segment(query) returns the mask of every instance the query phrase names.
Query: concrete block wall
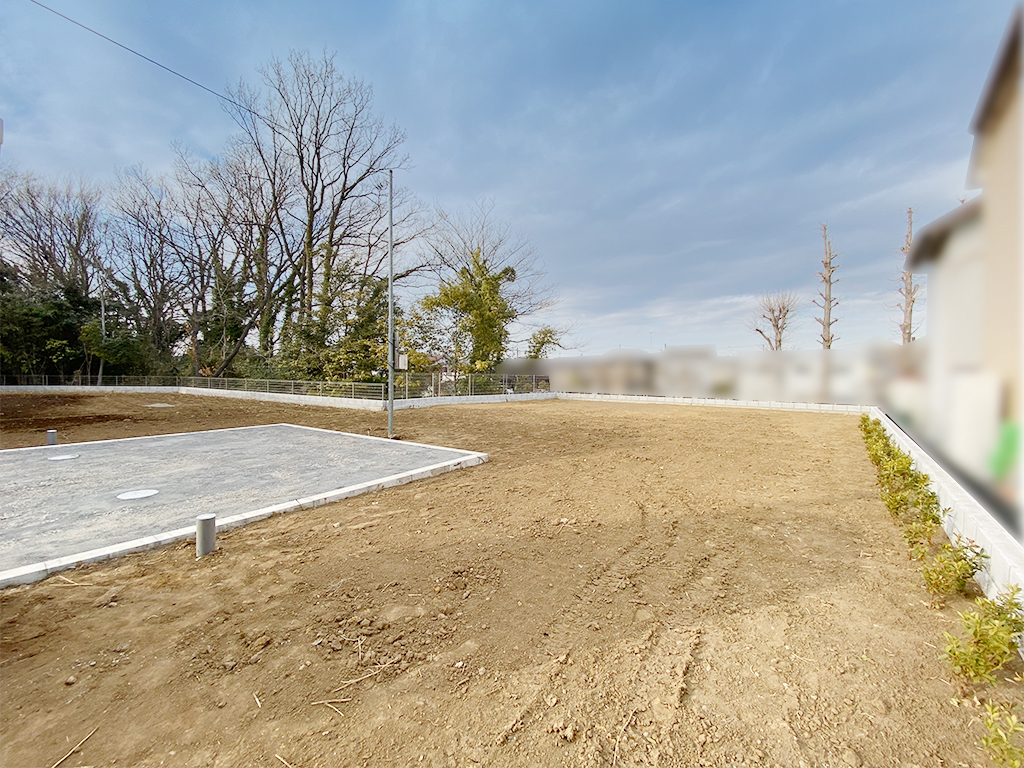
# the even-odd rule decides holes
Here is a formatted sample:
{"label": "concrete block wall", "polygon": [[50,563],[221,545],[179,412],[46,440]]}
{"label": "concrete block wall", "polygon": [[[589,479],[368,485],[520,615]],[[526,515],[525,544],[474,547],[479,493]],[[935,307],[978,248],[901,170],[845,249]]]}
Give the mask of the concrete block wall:
{"label": "concrete block wall", "polygon": [[[394,401],[395,409],[423,408],[440,405],[474,404],[528,401],[556,399],[560,397],[559,393],[545,392],[536,393],[454,396],[427,397],[403,399]],[[382,406],[383,411],[387,409],[386,401]]]}
{"label": "concrete block wall", "polygon": [[[647,395],[619,395],[555,392],[538,392],[534,393],[454,396],[447,396],[398,399],[394,401],[396,410],[447,405],[511,402],[558,399],[586,401],[664,404],[782,410],[828,413],[861,414],[869,411],[871,406],[738,400]],[[243,399],[377,411],[387,410],[387,401],[366,399],[267,392],[185,387],[142,387],[70,386],[0,386],[0,393],[49,393],[66,392],[85,393],[132,392],[156,394],[171,393]]]}

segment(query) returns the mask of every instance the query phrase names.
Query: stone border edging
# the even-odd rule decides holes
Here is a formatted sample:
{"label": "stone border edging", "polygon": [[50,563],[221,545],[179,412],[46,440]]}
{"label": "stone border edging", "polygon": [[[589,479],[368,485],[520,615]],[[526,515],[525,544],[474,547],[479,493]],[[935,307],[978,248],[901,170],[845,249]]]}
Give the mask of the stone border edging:
{"label": "stone border edging", "polygon": [[[282,393],[271,393],[256,391],[227,390],[185,387],[174,388],[178,394],[201,395],[290,403],[295,404],[377,411],[386,411],[388,401],[382,400]],[[537,393],[426,397],[394,399],[395,410],[400,410],[445,405],[510,402],[552,399],[559,397],[558,393],[541,392]],[[83,390],[95,389],[91,387],[82,387]]]}
{"label": "stone border edging", "polygon": [[[747,408],[822,413],[860,414],[868,412],[874,406],[745,400],[649,395],[623,395],[561,392],[536,392],[532,393],[422,397],[394,400],[396,410],[458,404],[513,402],[555,399]],[[386,400],[382,400],[269,392],[174,386],[158,387],[134,387],[51,385],[47,386],[0,386],[0,393],[66,392],[85,393],[96,392],[111,393],[115,392],[166,393],[223,397],[378,411],[387,410]]]}
{"label": "stone border edging", "polygon": [[315,395],[301,395],[282,393],[207,388],[197,387],[167,387],[178,394],[223,397],[237,399],[256,400],[305,405],[316,405],[330,407],[377,411],[382,410],[381,401],[370,399],[350,398]]}
{"label": "stone border edging", "polygon": [[0,385],[0,394],[11,393],[17,394],[22,393],[52,393],[63,392],[86,393],[107,393],[126,392],[148,393],[152,394],[165,393],[169,391],[175,392],[180,388],[169,386],[139,386],[135,387],[115,386],[53,385]]}

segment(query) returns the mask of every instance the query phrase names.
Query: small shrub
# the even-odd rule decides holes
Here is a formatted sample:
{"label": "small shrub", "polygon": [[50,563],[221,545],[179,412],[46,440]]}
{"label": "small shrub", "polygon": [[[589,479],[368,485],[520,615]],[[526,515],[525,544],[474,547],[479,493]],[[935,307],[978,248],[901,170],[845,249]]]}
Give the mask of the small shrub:
{"label": "small shrub", "polygon": [[1024,751],[1013,743],[1013,738],[1024,731],[1024,727],[1013,712],[1013,707],[996,703],[986,702],[985,707],[984,724],[988,734],[980,743],[981,748],[995,764],[1004,768],[1020,768],[1024,763]]}
{"label": "small shrub", "polygon": [[894,520],[899,521],[910,511],[911,505],[911,499],[909,494],[904,491],[890,493],[883,493],[883,501],[890,515]]}
{"label": "small shrub", "polygon": [[917,560],[924,560],[932,549],[934,535],[940,528],[943,518],[949,513],[949,509],[940,510],[937,496],[932,491],[927,491],[918,498],[915,510],[916,514],[913,519],[908,521],[903,532],[903,536],[910,551],[910,556]]}
{"label": "small shrub", "polygon": [[933,536],[939,527],[939,523],[930,519],[920,519],[907,525],[903,532],[903,536],[908,546],[912,558],[918,560],[924,560],[931,548]]}
{"label": "small shrub", "polygon": [[966,681],[983,682],[994,685],[996,681],[993,673],[1009,660],[1015,647],[1012,635],[1007,627],[974,611],[958,612],[962,625],[969,637],[966,641],[944,632],[947,643],[944,650],[944,654],[957,676]]}
{"label": "small shrub", "polygon": [[864,435],[868,455],[876,468],[881,497],[893,519],[898,522],[913,521],[932,512],[937,512],[938,498],[928,489],[929,477],[913,468],[913,459],[893,444],[878,420],[871,421],[865,417],[861,421],[861,428]]}
{"label": "small shrub", "polygon": [[921,569],[927,590],[937,596],[964,592],[968,581],[982,568],[988,556],[976,545],[971,541],[964,545],[959,537],[956,544],[944,543],[931,562],[925,564]]}
{"label": "small shrub", "polygon": [[1024,617],[1017,586],[993,600],[980,597],[975,601],[978,609],[957,613],[967,637],[965,641],[944,632],[947,643],[944,654],[957,674],[963,681],[995,683],[994,673],[1012,659],[1017,650],[1017,644],[1024,629]]}
{"label": "small shrub", "polygon": [[879,479],[883,489],[891,494],[914,490],[916,480],[911,457],[896,448],[894,454],[883,458],[879,468]]}
{"label": "small shrub", "polygon": [[1012,631],[1015,641],[1024,633],[1024,607],[1020,599],[1020,587],[1014,585],[1005,592],[999,594],[994,600],[982,597],[976,599],[975,603],[979,608],[982,615],[995,620],[1008,627]]}
{"label": "small shrub", "polygon": [[916,501],[916,506],[919,512],[919,519],[923,521],[934,522],[936,526],[940,524],[942,520],[949,511],[949,509],[940,509],[938,496],[933,492],[929,490],[924,490],[918,497]]}

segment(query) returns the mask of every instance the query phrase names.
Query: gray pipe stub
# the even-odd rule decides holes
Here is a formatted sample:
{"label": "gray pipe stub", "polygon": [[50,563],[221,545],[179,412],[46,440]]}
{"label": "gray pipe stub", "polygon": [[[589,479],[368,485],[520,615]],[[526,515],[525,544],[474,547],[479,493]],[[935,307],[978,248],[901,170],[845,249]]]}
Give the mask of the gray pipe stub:
{"label": "gray pipe stub", "polygon": [[196,521],[197,530],[196,541],[196,557],[200,558],[213,551],[216,545],[216,515],[211,513],[197,516]]}

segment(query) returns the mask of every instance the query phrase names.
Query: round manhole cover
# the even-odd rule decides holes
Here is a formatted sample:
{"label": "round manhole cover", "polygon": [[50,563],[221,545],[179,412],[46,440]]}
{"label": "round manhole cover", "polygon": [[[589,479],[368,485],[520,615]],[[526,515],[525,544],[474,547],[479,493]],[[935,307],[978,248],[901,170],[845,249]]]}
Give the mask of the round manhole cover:
{"label": "round manhole cover", "polygon": [[136,490],[124,492],[117,495],[117,498],[123,500],[131,500],[145,498],[153,496],[157,494],[159,490],[149,489],[143,489],[139,490]]}

